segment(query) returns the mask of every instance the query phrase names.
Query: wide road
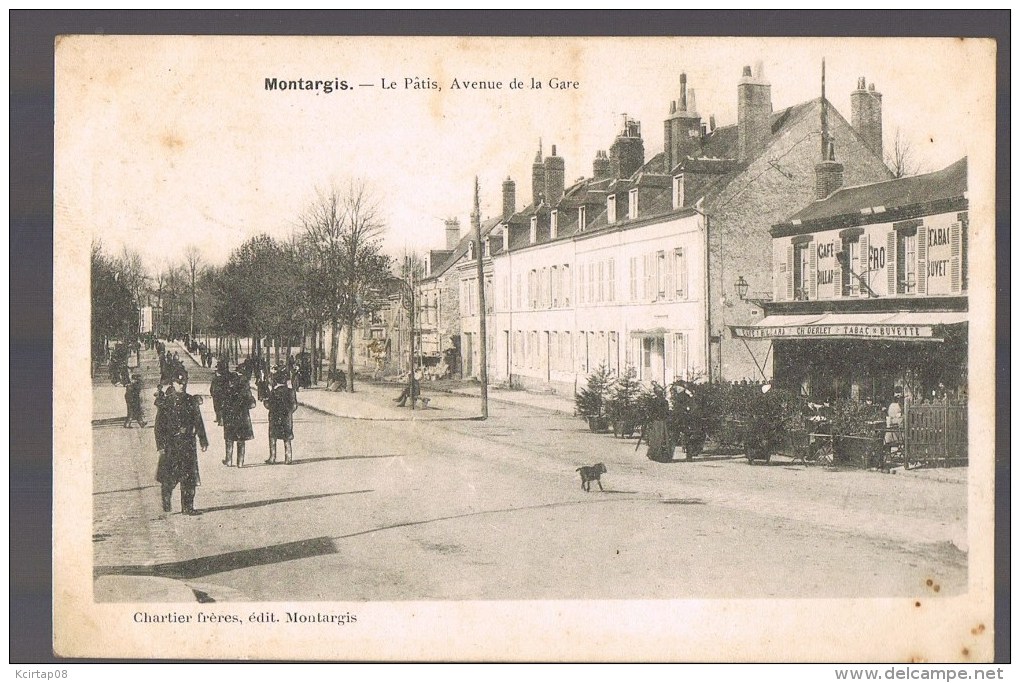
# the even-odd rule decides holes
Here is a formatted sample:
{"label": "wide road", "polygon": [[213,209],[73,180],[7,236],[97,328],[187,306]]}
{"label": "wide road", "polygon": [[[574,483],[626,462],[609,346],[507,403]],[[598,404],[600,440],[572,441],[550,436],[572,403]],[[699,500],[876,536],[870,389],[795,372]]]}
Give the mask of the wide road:
{"label": "wide road", "polygon": [[[632,599],[777,597],[879,597],[961,593],[966,587],[966,485],[908,473],[899,475],[784,465],[752,466],[733,456],[708,457],[693,463],[656,464],[634,450],[634,442],[588,433],[582,421],[518,406],[494,405],[489,421],[404,422],[343,419],[302,408],[295,414],[295,464],[267,465],[266,412],[260,405],[252,414],[257,439],[249,444],[245,470],[222,466],[223,440],[208,399],[202,409],[212,445],[201,455],[202,481],[195,504],[202,516],[182,517],[177,492],[171,515],[161,513],[152,427],[125,429],[114,418],[123,414],[123,389],[98,381],[94,388],[94,539],[97,600],[132,600],[146,597],[146,584],[178,586],[197,600],[334,601],[466,599]],[[583,492],[575,467],[604,461],[603,491]],[[209,375],[190,364],[196,394]]]}

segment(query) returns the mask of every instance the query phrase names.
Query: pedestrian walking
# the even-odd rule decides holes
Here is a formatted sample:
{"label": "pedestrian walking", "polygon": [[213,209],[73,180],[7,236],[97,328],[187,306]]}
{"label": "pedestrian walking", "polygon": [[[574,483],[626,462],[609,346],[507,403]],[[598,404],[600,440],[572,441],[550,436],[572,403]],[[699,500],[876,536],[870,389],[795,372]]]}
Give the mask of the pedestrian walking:
{"label": "pedestrian walking", "polygon": [[169,513],[172,508],[172,497],[174,489],[180,484],[182,513],[189,516],[201,514],[194,508],[196,489],[200,482],[200,475],[196,444],[196,438],[203,452],[208,448],[208,441],[200,410],[201,398],[187,393],[186,385],[175,378],[171,386],[156,401],[158,412],[156,420],[155,438],[159,455],[156,477],[161,486],[162,510]]}
{"label": "pedestrian walking", "polygon": [[222,425],[222,410],[225,396],[229,386],[230,375],[226,359],[220,359],[217,363],[217,367],[210,384],[210,394],[212,399],[216,423],[218,425]]}
{"label": "pedestrian walking", "polygon": [[264,403],[269,412],[269,426],[268,431],[270,455],[266,462],[273,465],[276,461],[277,453],[277,440],[282,440],[284,444],[285,464],[291,465],[293,461],[293,414],[297,408],[295,390],[287,385],[287,374],[285,370],[279,370],[273,377],[274,385]]}
{"label": "pedestrian walking", "polygon": [[140,375],[134,373],[126,386],[125,391],[125,398],[127,413],[124,424],[124,428],[130,428],[132,422],[138,422],[139,426],[143,428],[146,426],[145,418],[142,407],[142,381]]}
{"label": "pedestrian walking", "polygon": [[253,430],[249,412],[256,404],[246,377],[239,373],[232,373],[230,379],[221,409],[225,446],[225,457],[222,463],[227,466],[232,466],[234,446],[235,442],[237,446],[236,467],[244,468],[245,442],[254,438]]}

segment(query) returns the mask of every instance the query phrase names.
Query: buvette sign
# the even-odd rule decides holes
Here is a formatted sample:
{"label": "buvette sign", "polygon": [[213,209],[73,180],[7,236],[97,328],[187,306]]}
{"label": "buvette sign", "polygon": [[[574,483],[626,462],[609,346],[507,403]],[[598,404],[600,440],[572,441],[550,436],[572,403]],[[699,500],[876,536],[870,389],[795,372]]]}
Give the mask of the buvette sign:
{"label": "buvette sign", "polygon": [[817,325],[771,326],[754,326],[746,327],[730,326],[734,337],[749,339],[843,338],[894,339],[904,340],[913,339],[924,339],[937,340],[933,333],[933,325],[865,324],[823,324]]}

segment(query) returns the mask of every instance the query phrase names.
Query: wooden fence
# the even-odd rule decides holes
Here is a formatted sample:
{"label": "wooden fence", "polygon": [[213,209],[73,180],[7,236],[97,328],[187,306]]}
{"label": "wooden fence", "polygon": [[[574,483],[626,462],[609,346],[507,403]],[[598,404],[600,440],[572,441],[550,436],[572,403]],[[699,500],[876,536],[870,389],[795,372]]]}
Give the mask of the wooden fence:
{"label": "wooden fence", "polygon": [[929,402],[923,401],[916,404],[907,404],[904,410],[904,447],[907,466],[942,466],[966,464],[968,459],[967,446],[967,405],[940,401]]}

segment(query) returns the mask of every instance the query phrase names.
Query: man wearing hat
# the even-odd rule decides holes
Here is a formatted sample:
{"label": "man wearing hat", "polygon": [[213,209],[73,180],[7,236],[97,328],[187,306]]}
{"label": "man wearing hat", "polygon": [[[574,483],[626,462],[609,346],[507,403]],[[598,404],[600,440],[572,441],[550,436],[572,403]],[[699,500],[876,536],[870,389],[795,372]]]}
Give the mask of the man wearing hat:
{"label": "man wearing hat", "polygon": [[210,384],[210,394],[212,399],[214,412],[217,425],[222,425],[222,408],[224,401],[224,397],[229,385],[229,376],[228,363],[226,359],[219,359],[217,363],[217,367]]}
{"label": "man wearing hat", "polygon": [[131,381],[126,385],[125,394],[127,413],[124,424],[124,428],[130,428],[132,421],[137,421],[140,426],[144,428],[146,425],[142,408],[142,401],[141,397],[142,387],[142,377],[138,374],[131,375]]}
{"label": "man wearing hat", "polygon": [[155,433],[156,442],[159,455],[156,478],[161,485],[162,508],[164,512],[171,512],[171,501],[174,488],[180,483],[182,513],[189,516],[201,514],[194,509],[195,488],[200,484],[199,466],[196,445],[196,436],[203,452],[208,448],[208,442],[200,410],[201,398],[187,393],[186,384],[176,377],[163,395],[157,395],[156,403],[158,410]]}
{"label": "man wearing hat", "polygon": [[234,372],[230,376],[227,388],[222,399],[221,414],[225,445],[225,457],[223,461],[223,465],[232,466],[234,444],[237,443],[237,467],[244,468],[245,442],[254,438],[253,430],[249,412],[256,404],[246,377],[242,374]]}
{"label": "man wearing hat", "polygon": [[296,399],[294,390],[287,386],[288,377],[286,369],[278,369],[273,376],[273,387],[263,402],[269,412],[269,438],[270,458],[265,462],[272,464],[276,462],[277,446],[277,440],[284,440],[285,464],[292,464],[293,454],[292,448],[293,432],[293,420],[292,416],[297,407]]}

